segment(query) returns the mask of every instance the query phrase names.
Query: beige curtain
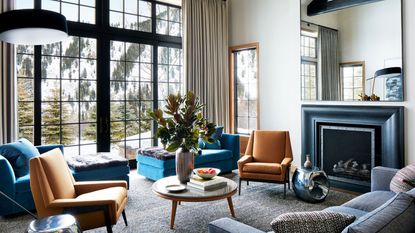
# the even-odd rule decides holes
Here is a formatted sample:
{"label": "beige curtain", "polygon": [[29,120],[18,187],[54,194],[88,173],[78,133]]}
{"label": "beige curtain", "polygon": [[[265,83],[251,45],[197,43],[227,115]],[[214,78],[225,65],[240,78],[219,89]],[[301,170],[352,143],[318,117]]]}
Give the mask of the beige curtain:
{"label": "beige curtain", "polygon": [[[0,42],[0,87],[0,144],[11,142],[16,140],[17,136],[17,126],[18,126],[16,102],[16,90],[15,67],[15,55],[14,46],[8,43]],[[12,9],[14,1],[6,0],[1,0],[0,12],[4,12]]]}
{"label": "beige curtain", "polygon": [[229,130],[229,89],[228,66],[228,9],[226,1],[222,0],[183,0],[184,34],[184,67],[186,89],[195,93],[206,106],[204,113],[205,117],[218,125],[222,125]]}

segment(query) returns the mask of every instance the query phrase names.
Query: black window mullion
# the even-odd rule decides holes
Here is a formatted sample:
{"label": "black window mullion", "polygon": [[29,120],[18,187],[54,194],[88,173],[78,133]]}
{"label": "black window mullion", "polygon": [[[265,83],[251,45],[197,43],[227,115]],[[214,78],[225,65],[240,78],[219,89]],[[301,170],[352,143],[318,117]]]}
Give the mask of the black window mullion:
{"label": "black window mullion", "polygon": [[[152,78],[153,82],[153,109],[157,109],[158,107],[158,61],[158,46],[153,46],[153,55],[152,59],[153,63],[152,69],[153,69],[152,75],[154,76]],[[155,134],[158,126],[156,122],[157,121],[152,121],[153,126],[152,129],[153,139],[153,143],[156,147],[158,145],[158,141],[156,137],[154,137]]]}
{"label": "black window mullion", "polygon": [[42,93],[41,64],[41,46],[37,45],[38,46],[34,46],[34,144],[36,145],[40,145],[42,144],[41,139],[42,135],[41,130],[41,112],[42,112],[41,108],[42,104],[41,101]]}
{"label": "black window mullion", "polygon": [[97,40],[97,152],[103,152],[110,151],[111,144],[110,135],[110,110],[110,46],[110,42],[108,38],[102,37]]}

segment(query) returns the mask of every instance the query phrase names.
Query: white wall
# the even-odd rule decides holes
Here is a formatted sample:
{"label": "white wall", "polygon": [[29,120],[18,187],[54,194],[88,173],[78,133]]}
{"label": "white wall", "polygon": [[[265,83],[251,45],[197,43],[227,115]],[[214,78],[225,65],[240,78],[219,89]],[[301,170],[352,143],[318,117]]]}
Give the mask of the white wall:
{"label": "white wall", "polygon": [[260,88],[260,128],[280,130],[286,129],[291,132],[292,145],[295,156],[294,160],[296,164],[300,164],[301,142],[301,104],[329,104],[360,105],[364,104],[377,105],[402,105],[406,107],[405,122],[405,152],[406,164],[415,162],[415,119],[415,66],[411,65],[415,63],[415,0],[404,0],[404,20],[405,78],[405,103],[378,103],[304,102],[300,101],[300,54],[299,50],[300,46],[299,36],[300,30],[300,1],[290,0],[228,0],[230,9],[229,16],[229,37],[231,46],[253,42],[259,42],[260,49],[259,64],[260,70],[259,74]]}
{"label": "white wall", "polygon": [[[386,0],[339,11],[338,18],[338,22],[341,62],[365,61],[365,73],[366,79],[372,77],[377,70],[384,68],[388,61],[395,60],[402,61],[401,32],[401,28],[396,26],[401,24],[401,11],[400,0]],[[383,99],[384,95],[385,79],[379,79],[376,83],[375,93]],[[371,93],[372,81],[366,81],[366,93]]]}

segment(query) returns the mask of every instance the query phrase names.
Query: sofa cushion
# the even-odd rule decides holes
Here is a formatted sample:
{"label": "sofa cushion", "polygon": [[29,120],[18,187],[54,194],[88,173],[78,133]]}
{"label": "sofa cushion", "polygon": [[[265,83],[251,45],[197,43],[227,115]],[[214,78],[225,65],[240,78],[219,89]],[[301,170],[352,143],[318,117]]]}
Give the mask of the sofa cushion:
{"label": "sofa cushion", "polygon": [[414,199],[411,195],[404,193],[398,193],[392,198],[380,207],[360,218],[343,231],[343,233],[394,233],[398,232],[403,233],[411,233],[415,232],[415,224],[413,221],[415,214],[415,208]]}
{"label": "sofa cushion", "polygon": [[197,156],[195,156],[195,164],[200,164],[223,160],[231,159],[233,155],[232,152],[233,151],[222,149],[210,149],[208,150],[202,150],[202,154]]}
{"label": "sofa cushion", "polygon": [[274,231],[278,233],[307,233],[311,232],[316,233],[328,233],[326,232],[335,233],[339,233],[346,227],[353,222],[356,218],[355,216],[346,214],[330,212],[318,211],[314,211],[310,212],[298,212],[283,214],[279,216],[271,222],[271,226]]}
{"label": "sofa cushion", "polygon": [[361,210],[363,211],[370,212],[374,210],[382,205],[386,202],[393,197],[394,197],[395,193],[388,191],[375,191],[367,193],[366,193],[355,198],[343,204],[342,206],[348,207]]}
{"label": "sofa cushion", "polygon": [[243,169],[242,167],[244,173],[245,172],[260,173],[273,174],[277,175],[281,174],[281,165],[277,163],[267,163],[255,162],[253,163],[248,163],[244,164]]}
{"label": "sofa cushion", "polygon": [[199,143],[199,148],[204,149],[222,149],[220,140],[222,136],[224,127],[222,126],[218,126],[217,128],[216,126],[216,131],[211,137],[214,141],[213,143],[209,143],[204,140],[201,138],[199,138],[198,145]]}
{"label": "sofa cushion", "polygon": [[16,192],[21,193],[27,192],[31,192],[30,185],[30,174],[27,174],[27,175],[20,177],[16,179],[15,188],[16,188]]}
{"label": "sofa cushion", "polygon": [[348,207],[344,206],[334,206],[327,208],[322,211],[326,211],[340,213],[347,214],[355,216],[357,218],[359,218],[367,214],[368,212],[361,210]]}
{"label": "sofa cushion", "polygon": [[222,218],[217,220],[216,220],[209,223],[208,228],[208,233],[235,233],[233,232],[242,233],[266,233],[264,232],[252,227],[237,221],[229,218]]}
{"label": "sofa cushion", "polygon": [[399,170],[392,179],[390,185],[390,190],[396,193],[399,192],[406,192],[410,190],[415,187],[414,185],[415,181],[415,163],[413,163]]}
{"label": "sofa cushion", "polygon": [[29,174],[29,163],[30,159],[36,156],[40,155],[38,150],[36,148],[31,142],[26,139],[22,138],[17,141],[17,142],[6,144],[0,146],[0,154],[6,158],[10,163],[14,171],[16,177],[21,177]]}

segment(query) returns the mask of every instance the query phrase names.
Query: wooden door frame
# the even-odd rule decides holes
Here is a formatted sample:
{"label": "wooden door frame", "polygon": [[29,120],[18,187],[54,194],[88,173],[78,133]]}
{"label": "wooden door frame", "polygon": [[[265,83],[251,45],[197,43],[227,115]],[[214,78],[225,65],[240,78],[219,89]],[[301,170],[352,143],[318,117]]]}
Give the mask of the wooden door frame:
{"label": "wooden door frame", "polygon": [[259,92],[259,57],[260,53],[259,48],[259,43],[257,42],[252,42],[254,43],[242,44],[243,45],[230,46],[229,49],[228,55],[229,73],[230,91],[229,96],[230,116],[229,114],[230,122],[230,132],[234,134],[235,132],[236,134],[235,123],[235,105],[234,101],[235,89],[234,84],[235,80],[234,73],[234,67],[235,63],[233,55],[234,52],[247,49],[255,49],[257,54],[256,63],[257,61],[257,107],[256,105],[257,113],[256,128],[259,129],[260,127],[260,115]]}

